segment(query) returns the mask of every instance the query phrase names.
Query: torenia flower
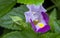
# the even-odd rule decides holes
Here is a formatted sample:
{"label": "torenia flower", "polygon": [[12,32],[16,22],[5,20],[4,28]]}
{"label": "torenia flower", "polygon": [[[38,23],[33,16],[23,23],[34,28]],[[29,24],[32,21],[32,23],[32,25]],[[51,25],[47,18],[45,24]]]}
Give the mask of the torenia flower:
{"label": "torenia flower", "polygon": [[27,5],[27,9],[28,7],[29,11],[25,12],[26,22],[27,22],[31,23],[32,27],[36,33],[37,32],[44,33],[48,31],[49,29],[50,31],[50,26],[48,25],[49,19],[48,15],[46,14],[46,10],[44,9],[42,5],[37,5],[37,6],[33,4],[34,5]]}

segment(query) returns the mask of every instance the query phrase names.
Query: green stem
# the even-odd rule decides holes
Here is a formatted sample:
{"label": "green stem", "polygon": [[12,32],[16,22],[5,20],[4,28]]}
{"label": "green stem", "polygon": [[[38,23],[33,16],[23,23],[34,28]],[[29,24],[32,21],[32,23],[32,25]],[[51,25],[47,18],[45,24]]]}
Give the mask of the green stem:
{"label": "green stem", "polygon": [[48,8],[47,7],[47,11],[51,10],[53,8],[57,6],[54,5],[52,6]]}

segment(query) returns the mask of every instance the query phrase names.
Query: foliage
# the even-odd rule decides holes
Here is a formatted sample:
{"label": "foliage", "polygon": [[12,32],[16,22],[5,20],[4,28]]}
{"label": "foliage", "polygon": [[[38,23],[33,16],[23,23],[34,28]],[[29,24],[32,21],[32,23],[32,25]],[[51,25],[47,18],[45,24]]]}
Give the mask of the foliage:
{"label": "foliage", "polygon": [[[53,8],[52,5],[50,9],[47,8],[48,14],[49,12],[51,13],[47,16],[49,16],[49,24],[51,28],[50,31],[47,32],[43,34],[34,32],[30,24],[28,23],[26,23],[25,19],[24,12],[28,11],[27,6],[26,8],[26,4],[40,4],[44,3],[44,0],[37,0],[39,1],[35,0],[0,0],[0,27],[3,27],[4,28],[3,32],[4,30],[3,34],[0,35],[0,38],[60,38],[60,0],[51,0],[54,4]],[[25,4],[18,7],[14,8],[14,7],[16,4],[16,3],[20,3]],[[52,11],[50,11],[50,10],[51,10]]]}
{"label": "foliage", "polygon": [[8,13],[9,10],[11,10],[11,8],[15,5],[16,1],[17,0],[0,0],[0,17],[4,16],[7,12]]}
{"label": "foliage", "polygon": [[35,0],[17,0],[18,3],[30,4],[39,4],[37,3],[41,4],[45,1],[43,0],[37,0],[39,1]]}
{"label": "foliage", "polygon": [[[25,24],[26,25],[24,22],[24,21],[21,23],[21,20],[20,19],[24,20],[24,12],[25,12],[25,10],[28,11],[26,9],[24,10],[24,8],[26,8],[25,5],[17,8],[13,8],[9,13],[5,14],[5,16],[2,17],[0,20],[0,26],[5,27],[5,28],[12,29],[13,30],[14,29],[14,30],[21,30],[20,26],[22,26],[21,24],[23,24],[24,25]],[[16,23],[19,23],[19,24]],[[17,20],[15,21],[15,20]],[[23,7],[24,7],[24,8]],[[19,25],[20,24],[20,25]]]}

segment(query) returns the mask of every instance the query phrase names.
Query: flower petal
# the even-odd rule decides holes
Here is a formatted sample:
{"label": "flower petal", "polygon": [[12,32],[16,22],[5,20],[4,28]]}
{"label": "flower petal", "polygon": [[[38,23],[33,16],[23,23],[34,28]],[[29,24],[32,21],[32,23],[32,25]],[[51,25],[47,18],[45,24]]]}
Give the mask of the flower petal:
{"label": "flower petal", "polygon": [[26,19],[26,22],[30,22],[30,18],[31,14],[28,10],[28,12],[24,12],[26,13],[24,14]]}
{"label": "flower petal", "polygon": [[29,11],[28,12],[24,12],[26,13],[24,14],[26,19],[26,22],[30,22],[30,18],[33,20],[31,21],[38,19],[38,15],[36,14],[37,15],[34,14],[33,16],[33,12]]}
{"label": "flower petal", "polygon": [[[28,12],[25,12],[26,22],[30,22],[34,31],[37,32],[44,33],[48,31],[49,29],[50,31],[50,26],[48,25],[49,19],[48,15],[46,13],[46,9],[43,9],[45,8],[41,5],[35,6],[37,5],[32,4],[34,5],[27,5],[27,6],[29,10]],[[36,25],[34,23],[35,20],[38,20],[39,22],[44,24],[44,27],[40,28],[37,30],[38,26],[36,29]]]}
{"label": "flower petal", "polygon": [[34,30],[35,32],[36,30],[36,28],[31,18],[30,20],[30,24],[31,22],[32,27]]}
{"label": "flower petal", "polygon": [[46,12],[47,11],[41,4],[39,9],[40,11],[41,12]]}
{"label": "flower petal", "polygon": [[42,13],[43,18],[47,24],[49,22],[49,18],[47,14],[47,13],[42,12],[41,15]]}
{"label": "flower petal", "polygon": [[45,25],[45,27],[44,28],[40,28],[37,32],[44,33],[50,30],[50,26],[49,25]]}
{"label": "flower petal", "polygon": [[28,9],[30,10],[35,9],[39,9],[40,7],[40,5],[37,5],[37,6],[33,4],[31,5],[27,5]]}

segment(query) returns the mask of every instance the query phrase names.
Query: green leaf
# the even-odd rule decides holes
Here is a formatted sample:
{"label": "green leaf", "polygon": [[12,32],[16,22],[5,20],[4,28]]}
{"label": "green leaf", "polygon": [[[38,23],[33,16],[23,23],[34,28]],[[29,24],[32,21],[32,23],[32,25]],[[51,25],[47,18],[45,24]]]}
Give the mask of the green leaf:
{"label": "green leaf", "polygon": [[60,27],[57,21],[56,16],[56,9],[55,9],[51,12],[50,17],[50,22],[49,23],[51,27],[51,29],[53,32],[60,33]]}
{"label": "green leaf", "polygon": [[[24,25],[24,26],[29,26],[24,22],[25,20],[24,12],[28,10],[25,5],[22,5],[22,6],[13,9],[8,13],[0,19],[0,25],[1,27],[8,28],[8,29],[12,29],[12,30],[21,30],[21,28],[20,27]],[[23,23],[21,22],[19,23],[20,24],[22,23],[23,25],[19,25],[15,23],[14,21],[16,21],[16,19],[20,21],[20,20],[23,20]],[[15,19],[12,20],[11,16],[18,16],[16,18],[14,17]],[[20,18],[22,18],[20,19]],[[13,20],[15,20],[13,21]],[[18,18],[18,19],[17,18]]]}
{"label": "green leaf", "polygon": [[22,21],[23,19],[17,16],[10,16],[14,22],[18,21]]}
{"label": "green leaf", "polygon": [[57,22],[59,25],[60,27],[60,20],[57,20]]}
{"label": "green leaf", "polygon": [[45,1],[43,0],[17,0],[18,3],[30,4],[41,4]]}
{"label": "green leaf", "polygon": [[56,37],[56,38],[60,38],[60,35]]}
{"label": "green leaf", "polygon": [[30,31],[23,31],[21,32],[16,31],[8,33],[1,38],[37,38],[37,36],[34,32]]}
{"label": "green leaf", "polygon": [[16,1],[17,0],[0,0],[0,18],[6,14],[6,12],[7,14],[10,9],[11,11],[11,8],[15,5]]}
{"label": "green leaf", "polygon": [[21,17],[17,16],[10,16],[13,22],[15,22],[18,26],[19,24],[20,28],[25,29],[27,29],[31,26],[29,25],[28,27],[28,25],[25,20],[24,22],[23,19]]}
{"label": "green leaf", "polygon": [[57,22],[56,20],[54,23],[55,32],[58,33],[60,33],[60,27],[58,23]]}
{"label": "green leaf", "polygon": [[[56,20],[56,9],[53,9],[53,10],[50,15],[50,19],[53,21],[54,20]],[[53,18],[52,19],[52,17],[53,17]]]}
{"label": "green leaf", "polygon": [[55,28],[54,27],[54,23],[56,19],[56,9],[54,9],[51,13],[49,17],[50,18],[49,23],[51,27],[51,29],[53,32]]}
{"label": "green leaf", "polygon": [[41,35],[40,38],[55,38],[60,34],[56,33],[48,33]]}
{"label": "green leaf", "polygon": [[60,8],[60,0],[51,0],[58,8],[59,10]]}

